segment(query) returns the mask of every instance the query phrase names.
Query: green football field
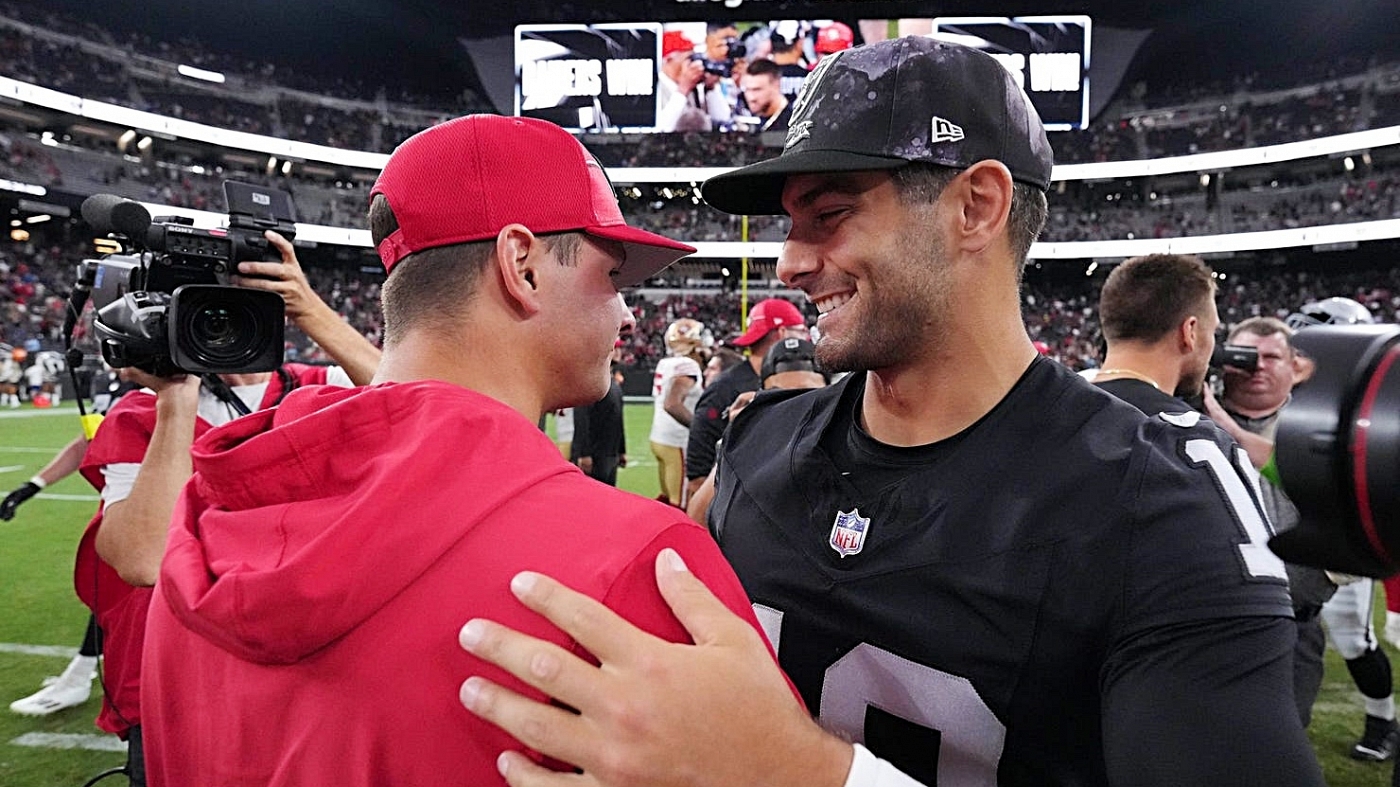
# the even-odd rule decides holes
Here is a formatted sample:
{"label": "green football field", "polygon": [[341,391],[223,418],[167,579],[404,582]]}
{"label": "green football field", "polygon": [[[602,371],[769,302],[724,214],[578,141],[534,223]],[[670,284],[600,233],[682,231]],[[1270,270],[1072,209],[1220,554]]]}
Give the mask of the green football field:
{"label": "green football field", "polygon": [[[87,614],[73,593],[71,579],[74,548],[97,503],[95,493],[76,475],[50,488],[21,507],[15,520],[0,524],[0,589],[4,592],[0,617],[0,787],[59,785],[77,787],[102,770],[120,765],[125,759],[115,738],[103,735],[91,724],[100,703],[96,692],[86,705],[37,719],[10,714],[7,703],[37,690],[43,678],[61,671],[81,640]],[[1357,787],[1389,784],[1391,765],[1359,763],[1347,758],[1347,751],[1360,734],[1363,717],[1362,704],[1338,655],[1329,649],[1325,683],[1317,703],[1310,732],[1331,787]],[[0,411],[0,494],[24,482],[79,431],[75,411],[70,405],[56,411],[36,411],[26,407],[16,411]],[[651,405],[629,404],[626,410],[630,464],[618,473],[621,487],[654,498],[658,489],[655,466],[647,445]],[[123,778],[111,778],[101,785],[125,785]]]}

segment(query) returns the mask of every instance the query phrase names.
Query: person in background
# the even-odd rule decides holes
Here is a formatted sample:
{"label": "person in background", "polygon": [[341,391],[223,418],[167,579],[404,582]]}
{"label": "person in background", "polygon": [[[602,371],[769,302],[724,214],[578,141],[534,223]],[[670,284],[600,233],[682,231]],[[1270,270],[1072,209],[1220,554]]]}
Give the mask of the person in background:
{"label": "person in background", "polygon": [[574,408],[575,437],[572,444],[573,460],[587,475],[609,486],[616,486],[618,469],[627,465],[623,391],[621,387],[622,375],[618,365],[622,340],[618,339],[611,357],[612,365],[608,373],[609,388],[606,394],[598,401]]}
{"label": "person in background", "polygon": [[[730,407],[727,416],[730,423],[761,391],[778,390],[801,391],[824,387],[829,383],[829,377],[818,368],[815,357],[815,346],[807,339],[787,338],[774,345],[765,355],[760,374],[760,390],[741,393]],[[705,524],[709,507],[714,495],[715,474],[713,469],[686,506],[687,514],[698,523]]]}
{"label": "person in background", "polygon": [[684,453],[695,408],[702,394],[702,365],[709,361],[705,356],[707,335],[703,323],[688,317],[671,322],[662,336],[668,356],[659,361],[653,375],[653,417],[649,440],[652,454],[656,458],[661,502],[685,508],[685,464]]}
{"label": "person in background", "polygon": [[685,455],[686,494],[693,494],[709,473],[715,463],[715,447],[727,425],[727,410],[739,393],[759,389],[759,373],[764,355],[773,345],[786,338],[809,338],[810,333],[805,318],[792,301],[782,298],[770,298],[756,303],[748,316],[748,328],[731,343],[749,352],[747,363],[740,363],[719,375],[705,390],[696,404],[689,430]]}

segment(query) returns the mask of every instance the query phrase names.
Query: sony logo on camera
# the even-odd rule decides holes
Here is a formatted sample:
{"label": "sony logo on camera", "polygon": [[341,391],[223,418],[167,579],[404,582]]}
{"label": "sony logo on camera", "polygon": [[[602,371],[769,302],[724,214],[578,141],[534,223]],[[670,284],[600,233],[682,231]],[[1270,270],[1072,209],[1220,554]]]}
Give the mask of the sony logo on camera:
{"label": "sony logo on camera", "polygon": [[110,194],[91,195],[82,205],[82,216],[97,232],[118,238],[131,253],[113,254],[81,263],[75,301],[92,296],[96,313],[94,325],[105,361],[115,368],[133,366],[163,377],[181,373],[248,373],[274,370],[281,364],[283,352],[284,304],[277,294],[230,285],[238,262],[281,259],[277,251],[264,237],[265,230],[274,230],[290,240],[295,237],[295,218],[290,196],[283,191],[230,181],[223,184],[229,212],[228,228],[198,229],[187,218],[159,217],[154,222],[144,205]]}

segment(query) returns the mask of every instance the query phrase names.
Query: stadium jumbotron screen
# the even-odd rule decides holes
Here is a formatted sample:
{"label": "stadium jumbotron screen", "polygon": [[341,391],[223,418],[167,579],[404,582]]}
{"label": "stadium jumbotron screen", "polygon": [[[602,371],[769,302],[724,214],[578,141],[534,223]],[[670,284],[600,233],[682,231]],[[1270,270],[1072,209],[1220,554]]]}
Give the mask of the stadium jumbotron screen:
{"label": "stadium jumbotron screen", "polygon": [[998,58],[1019,80],[1048,130],[1069,130],[1082,128],[1088,124],[1091,21],[1089,17],[1080,15],[1009,17],[940,17],[933,20],[934,36],[979,48]]}

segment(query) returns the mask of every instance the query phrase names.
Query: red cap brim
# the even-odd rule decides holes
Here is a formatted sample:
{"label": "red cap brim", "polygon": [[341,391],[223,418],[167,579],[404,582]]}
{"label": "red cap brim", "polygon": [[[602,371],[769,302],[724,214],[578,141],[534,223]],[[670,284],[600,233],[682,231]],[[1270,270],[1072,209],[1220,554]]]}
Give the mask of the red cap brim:
{"label": "red cap brim", "polygon": [[632,287],[640,284],[682,258],[696,252],[694,247],[647,231],[621,224],[587,227],[582,230],[589,235],[622,243],[625,251],[625,258],[615,282],[617,287]]}

